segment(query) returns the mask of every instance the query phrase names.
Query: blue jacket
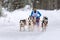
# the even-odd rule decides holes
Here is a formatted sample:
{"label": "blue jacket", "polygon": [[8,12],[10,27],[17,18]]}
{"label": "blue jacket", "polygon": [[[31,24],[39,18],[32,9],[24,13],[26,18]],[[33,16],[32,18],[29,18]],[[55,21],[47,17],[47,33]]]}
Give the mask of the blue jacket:
{"label": "blue jacket", "polygon": [[[33,10],[31,13],[31,16],[36,17],[36,19],[41,17],[41,13],[38,11],[37,10],[35,14]],[[34,16],[35,15],[37,16]]]}

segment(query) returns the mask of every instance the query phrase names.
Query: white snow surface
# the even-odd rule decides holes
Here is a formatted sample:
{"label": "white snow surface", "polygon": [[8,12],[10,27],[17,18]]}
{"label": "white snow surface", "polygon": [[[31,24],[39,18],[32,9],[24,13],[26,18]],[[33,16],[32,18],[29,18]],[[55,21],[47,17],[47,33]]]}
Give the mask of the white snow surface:
{"label": "white snow surface", "polygon": [[30,32],[24,31],[26,32],[20,32],[19,29],[19,21],[23,19],[27,19],[29,15],[30,15],[32,10],[31,9],[29,10],[23,10],[19,9],[12,12],[9,12],[4,9],[3,10],[4,15],[8,15],[5,17],[0,17],[0,40],[60,40],[60,10],[42,10],[38,9],[38,12],[39,10],[42,15],[41,17],[41,21],[43,16],[47,16],[48,18],[48,24],[46,32],[40,32],[42,31],[38,32],[33,31],[35,32]]}

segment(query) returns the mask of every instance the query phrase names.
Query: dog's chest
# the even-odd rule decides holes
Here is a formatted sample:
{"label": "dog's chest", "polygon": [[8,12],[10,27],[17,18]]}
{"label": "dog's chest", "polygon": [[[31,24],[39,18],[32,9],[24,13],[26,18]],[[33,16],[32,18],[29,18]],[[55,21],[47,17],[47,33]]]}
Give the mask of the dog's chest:
{"label": "dog's chest", "polygon": [[32,20],[29,20],[28,23],[30,26],[32,24]]}
{"label": "dog's chest", "polygon": [[48,20],[44,20],[44,23],[47,24],[48,22]]}
{"label": "dog's chest", "polygon": [[24,23],[20,23],[20,26],[23,27],[24,25]]}
{"label": "dog's chest", "polygon": [[44,20],[44,22],[48,22],[48,20]]}

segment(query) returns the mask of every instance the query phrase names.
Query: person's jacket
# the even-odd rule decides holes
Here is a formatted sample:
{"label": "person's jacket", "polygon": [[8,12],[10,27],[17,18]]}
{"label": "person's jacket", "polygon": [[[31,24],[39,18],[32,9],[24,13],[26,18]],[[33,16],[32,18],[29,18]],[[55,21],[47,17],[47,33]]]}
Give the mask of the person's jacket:
{"label": "person's jacket", "polygon": [[31,16],[36,17],[36,19],[41,17],[41,13],[38,11],[37,10],[35,14],[33,10],[31,13]]}

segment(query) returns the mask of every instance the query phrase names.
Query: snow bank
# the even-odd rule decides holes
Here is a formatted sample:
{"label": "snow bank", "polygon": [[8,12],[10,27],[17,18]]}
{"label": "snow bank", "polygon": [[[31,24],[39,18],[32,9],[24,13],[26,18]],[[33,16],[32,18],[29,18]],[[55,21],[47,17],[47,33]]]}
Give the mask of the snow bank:
{"label": "snow bank", "polygon": [[[31,9],[26,11],[26,10],[21,10],[21,9],[19,9],[12,12],[9,12],[4,9],[3,9],[3,13],[7,15],[6,17],[0,18],[0,21],[2,20],[2,23],[4,23],[4,22],[6,23],[8,21],[8,24],[9,22],[12,23],[13,22],[13,23],[16,23],[16,24],[19,23],[20,20],[22,20],[22,19],[27,19],[28,17],[31,13],[32,10]],[[59,16],[60,17],[60,10],[53,10],[53,11],[49,11],[49,10],[40,10],[38,9],[38,11],[40,11],[41,14],[42,14],[41,19],[42,20],[43,16],[47,16],[49,21],[49,24],[50,26],[54,26],[55,25],[55,26],[59,26],[60,24],[59,20],[60,20]],[[25,7],[27,10],[28,6]],[[3,20],[5,20],[3,21]],[[57,21],[57,22],[56,21]],[[1,22],[0,22],[1,23]],[[53,24],[54,23],[54,24]]]}

